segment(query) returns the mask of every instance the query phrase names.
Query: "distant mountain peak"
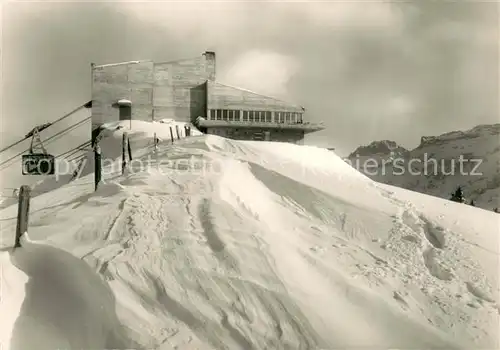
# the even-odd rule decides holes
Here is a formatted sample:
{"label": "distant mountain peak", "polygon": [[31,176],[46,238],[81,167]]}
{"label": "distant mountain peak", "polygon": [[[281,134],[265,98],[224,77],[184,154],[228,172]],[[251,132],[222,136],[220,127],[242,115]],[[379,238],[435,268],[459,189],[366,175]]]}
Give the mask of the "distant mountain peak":
{"label": "distant mountain peak", "polygon": [[378,141],[374,141],[368,145],[359,147],[353,152],[349,156],[349,158],[359,156],[385,155],[398,154],[405,154],[409,151],[403,147],[399,145],[394,141],[390,140],[382,140]]}

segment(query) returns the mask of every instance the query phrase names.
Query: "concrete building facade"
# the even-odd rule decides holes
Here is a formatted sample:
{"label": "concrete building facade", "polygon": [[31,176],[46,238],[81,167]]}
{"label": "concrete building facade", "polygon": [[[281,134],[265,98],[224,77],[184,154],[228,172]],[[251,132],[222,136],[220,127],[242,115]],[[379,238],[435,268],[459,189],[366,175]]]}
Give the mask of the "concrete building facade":
{"label": "concrete building facade", "polygon": [[[280,141],[301,143],[306,133],[323,129],[322,125],[312,124],[304,121],[305,108],[299,106],[243,89],[222,84],[216,81],[216,61],[214,52],[205,52],[199,57],[166,62],[135,61],[103,65],[92,65],[92,137],[103,123],[124,120],[136,120],[151,121],[169,118],[180,121],[191,122],[203,132],[236,139]],[[120,104],[119,101],[129,101],[131,104]]]}

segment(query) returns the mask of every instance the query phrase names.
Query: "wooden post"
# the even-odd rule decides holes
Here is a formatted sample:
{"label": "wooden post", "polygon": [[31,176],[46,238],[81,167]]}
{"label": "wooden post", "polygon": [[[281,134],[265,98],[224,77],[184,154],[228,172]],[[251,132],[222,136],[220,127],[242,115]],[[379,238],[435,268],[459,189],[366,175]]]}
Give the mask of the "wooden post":
{"label": "wooden post", "polygon": [[125,131],[122,136],[122,176],[124,173],[127,165],[126,148],[127,138],[127,134]]}
{"label": "wooden post", "polygon": [[131,147],[130,140],[127,135],[127,146],[128,150],[129,162],[133,161],[132,160],[132,152]]}
{"label": "wooden post", "polygon": [[174,143],[174,138],[173,134],[172,127],[170,127],[170,131],[171,139],[172,143]]}
{"label": "wooden post", "polygon": [[99,183],[101,182],[102,171],[101,162],[101,150],[99,144],[96,144],[96,145],[94,149],[95,171],[94,169],[95,179],[95,191],[97,191]]}
{"label": "wooden post", "polygon": [[29,186],[23,185],[20,189],[19,196],[17,221],[15,243],[14,248],[18,248],[21,247],[21,238],[24,233],[27,232],[28,228],[29,211],[30,203],[30,194],[31,190]]}

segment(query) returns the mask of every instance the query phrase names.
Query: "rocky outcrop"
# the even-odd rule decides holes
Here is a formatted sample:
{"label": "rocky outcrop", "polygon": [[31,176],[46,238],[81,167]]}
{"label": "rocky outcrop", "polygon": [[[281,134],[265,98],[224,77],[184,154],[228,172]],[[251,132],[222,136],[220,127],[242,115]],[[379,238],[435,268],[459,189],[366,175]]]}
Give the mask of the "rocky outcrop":
{"label": "rocky outcrop", "polygon": [[408,153],[409,151],[402,147],[398,145],[395,141],[387,140],[383,140],[379,141],[375,141],[366,146],[360,146],[353,152],[349,156],[349,158],[360,156],[385,155],[390,155],[391,153],[395,154],[399,154],[403,155]]}

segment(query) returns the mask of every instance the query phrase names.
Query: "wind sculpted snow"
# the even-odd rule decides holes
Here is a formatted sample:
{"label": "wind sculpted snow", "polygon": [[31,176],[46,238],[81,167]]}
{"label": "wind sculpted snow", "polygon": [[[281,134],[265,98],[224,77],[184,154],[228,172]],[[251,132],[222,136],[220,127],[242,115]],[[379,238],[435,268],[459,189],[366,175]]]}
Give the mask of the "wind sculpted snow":
{"label": "wind sculpted snow", "polygon": [[9,345],[12,350],[32,349],[51,350],[59,348],[69,349],[86,348],[120,348],[132,344],[127,338],[116,315],[114,297],[106,283],[101,280],[87,264],[68,253],[51,246],[31,243],[25,240],[22,249],[17,249],[10,255],[10,263],[25,274],[27,278],[24,288],[24,299],[11,331]]}
{"label": "wind sculpted snow", "polygon": [[[224,349],[431,348],[461,349],[498,347],[498,250],[494,233],[498,224],[496,215],[469,206],[465,209],[435,198],[374,183],[329,151],[311,147],[278,143],[233,141],[214,136],[196,136],[168,145],[162,144],[156,154],[149,148],[143,148],[139,156],[148,160],[148,167],[120,176],[121,168],[107,174],[108,181],[93,193],[92,173],[33,199],[29,234],[40,246],[63,250],[84,261],[93,275],[69,266],[63,270],[46,266],[59,280],[70,280],[65,270],[101,289],[100,298],[81,287],[82,298],[90,304],[106,301],[107,309],[98,311],[91,308],[79,318],[67,323],[54,322],[54,332],[71,337],[73,330],[98,320],[114,335],[108,339],[96,331],[94,340],[89,333],[87,346],[105,342],[111,347],[150,349]],[[15,206],[1,211],[2,237],[12,236],[15,229]],[[25,274],[26,286],[35,283],[40,272],[17,263],[17,268]],[[13,323],[13,340],[23,333],[22,312],[2,329]],[[26,309],[33,297],[29,287],[25,287],[26,295],[20,303],[20,310]],[[40,288],[37,299],[51,303],[55,296]],[[10,272],[7,283],[23,285],[22,279]],[[148,129],[133,138],[147,146]],[[50,316],[50,310],[42,309],[36,319],[43,320]],[[67,301],[73,290],[61,289],[62,299]],[[119,155],[120,130],[108,142],[115,140]],[[27,246],[24,255],[34,256]]]}

